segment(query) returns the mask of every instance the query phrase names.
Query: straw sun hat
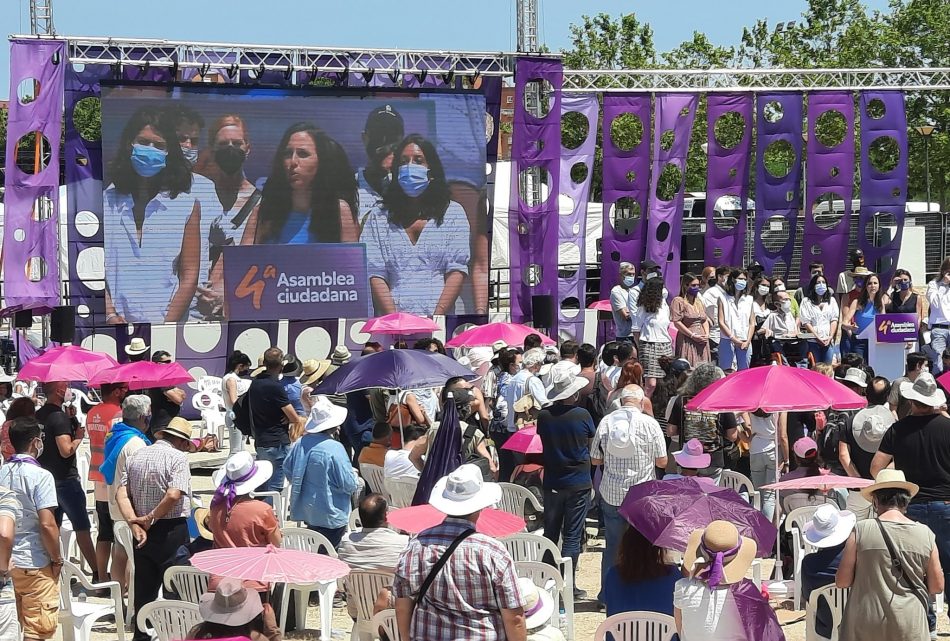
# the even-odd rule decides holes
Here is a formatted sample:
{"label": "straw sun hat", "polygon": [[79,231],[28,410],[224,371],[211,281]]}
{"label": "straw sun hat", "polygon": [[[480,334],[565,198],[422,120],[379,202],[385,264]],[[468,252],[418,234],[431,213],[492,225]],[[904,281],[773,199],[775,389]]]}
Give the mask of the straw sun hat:
{"label": "straw sun hat", "polygon": [[717,520],[710,523],[706,528],[693,531],[689,538],[683,560],[684,567],[691,569],[698,563],[700,564],[698,575],[709,583],[710,587],[725,584],[737,583],[744,577],[756,555],[757,547],[755,541],[747,537],[741,537],[735,525],[726,521]]}

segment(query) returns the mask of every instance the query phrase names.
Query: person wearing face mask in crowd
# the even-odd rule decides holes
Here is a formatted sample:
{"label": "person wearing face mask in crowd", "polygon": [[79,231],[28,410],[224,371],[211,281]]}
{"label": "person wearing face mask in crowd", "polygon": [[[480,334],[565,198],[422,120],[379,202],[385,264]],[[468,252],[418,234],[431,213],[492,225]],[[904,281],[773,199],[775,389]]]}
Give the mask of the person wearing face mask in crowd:
{"label": "person wearing face mask in crowd", "polygon": [[855,280],[861,279],[871,272],[866,268],[865,256],[863,250],[856,248],[850,253],[849,260],[851,269],[841,272],[838,277],[835,293],[839,300],[839,305],[844,307],[844,296],[850,293],[854,290],[856,285]]}
{"label": "person wearing face mask in crowd", "polygon": [[383,195],[393,180],[392,169],[394,161],[394,148],[405,136],[403,119],[400,113],[389,104],[371,110],[367,117],[362,134],[362,140],[368,161],[365,166],[357,170],[356,175],[358,186],[358,217],[361,227],[372,209],[381,203]]}
{"label": "person wearing face mask in crowd", "polygon": [[710,360],[708,339],[709,335],[709,322],[700,291],[700,280],[691,273],[687,273],[682,277],[680,295],[674,298],[670,307],[671,318],[677,330],[675,349],[675,358],[688,360],[691,367],[695,367],[698,363]]}
{"label": "person wearing face mask in crowd", "polygon": [[[780,277],[776,277],[771,281],[772,289],[772,297],[773,303],[778,292],[787,292],[787,290],[784,279]],[[791,306],[790,310],[794,318],[798,319],[799,305],[793,295],[789,295],[788,298]]]}
{"label": "person wearing face mask in crowd", "polygon": [[833,358],[832,346],[837,329],[839,318],[839,310],[837,302],[831,295],[825,276],[820,273],[811,279],[808,285],[808,297],[803,300],[800,307],[799,319],[802,330],[813,335],[808,340],[808,351],[814,356],[816,362],[831,363]]}
{"label": "person wearing face mask in crowd", "polygon": [[755,326],[753,334],[751,364],[755,366],[765,364],[770,358],[771,352],[765,325],[772,313],[771,290],[771,284],[768,279],[760,275],[751,281],[756,285],[752,293],[753,299],[752,307]]}
{"label": "person wearing face mask in crowd", "polygon": [[197,288],[196,305],[197,316],[208,319],[219,318],[223,315],[224,290],[222,253],[225,247],[242,244],[246,228],[250,219],[258,214],[262,193],[245,175],[244,166],[251,152],[251,144],[248,130],[243,120],[237,114],[227,114],[218,118],[209,128],[208,137],[211,153],[205,155],[195,169],[212,180],[216,215],[209,217],[207,236],[203,235],[201,282]]}
{"label": "person wearing face mask in crowd", "polygon": [[719,347],[721,339],[718,316],[719,301],[726,295],[725,287],[732,269],[725,265],[720,265],[715,270],[713,279],[707,283],[708,287],[702,294],[702,298],[708,321],[709,332],[710,358],[711,362],[718,362]]}
{"label": "person wearing face mask in crowd", "polygon": [[175,104],[170,110],[170,116],[174,123],[178,142],[184,157],[189,167],[193,169],[198,163],[200,152],[200,134],[205,125],[204,120],[200,114],[185,105]]}
{"label": "person wearing face mask in crowd", "polygon": [[[873,323],[876,315],[884,313],[890,301],[888,296],[881,286],[880,277],[874,273],[864,278],[864,286],[859,297],[852,301],[843,313],[842,353],[856,353],[868,360],[868,340],[857,337]],[[846,333],[849,338],[847,349],[844,344]]]}
{"label": "person wearing face mask in crowd", "polygon": [[628,307],[630,290],[636,285],[636,274],[634,264],[627,262],[621,262],[619,266],[620,283],[611,288],[610,296],[611,310],[617,340],[631,340],[633,321]]}
{"label": "person wearing face mask in crowd", "polygon": [[913,291],[913,280],[910,272],[905,269],[897,269],[893,278],[891,291],[889,295],[889,301],[886,306],[887,313],[912,313],[918,316],[919,324],[925,323],[926,319],[923,312],[923,297]]}
{"label": "person wearing face mask in crowd", "polygon": [[772,312],[764,323],[765,335],[770,341],[772,353],[782,354],[789,364],[802,364],[806,356],[805,346],[798,336],[799,330],[798,321],[792,313],[792,299],[784,288],[773,293],[772,298]]}
{"label": "person wearing face mask in crowd", "polygon": [[[802,283],[800,287],[796,289],[792,297],[799,306],[799,308],[806,295],[807,283]],[[823,263],[820,261],[812,261],[809,265],[809,270],[810,278],[813,278],[817,275],[823,273]]]}
{"label": "person wearing face mask in crowd", "polygon": [[[946,257],[942,262],[937,276],[927,284],[926,296],[930,307],[924,330],[930,330],[930,340],[927,349],[934,363],[936,375],[942,372],[939,355],[950,346],[950,257]],[[922,330],[922,335],[927,336]]]}
{"label": "person wearing face mask in crowd", "polygon": [[469,275],[471,252],[469,223],[463,207],[451,199],[443,164],[433,143],[418,134],[411,134],[399,143],[394,150],[394,183],[385,192],[381,205],[373,210],[366,219],[360,239],[366,245],[368,272],[376,313],[384,314],[402,311],[426,316],[453,314],[464,282]]}
{"label": "person wearing face mask in crowd", "polygon": [[721,298],[718,304],[718,317],[721,335],[719,350],[719,367],[728,372],[747,369],[750,364],[751,351],[750,346],[755,327],[755,317],[753,311],[753,298],[748,291],[749,277],[745,270],[736,270],[731,272],[726,285],[726,295]]}
{"label": "person wearing face mask in crowd", "polygon": [[[654,278],[658,278],[662,277],[662,272],[660,266],[654,261],[650,259],[646,259],[641,262],[640,270],[641,278],[634,286],[629,289],[627,300],[627,307],[632,323],[631,335],[635,343],[640,339],[640,327],[638,323],[637,317],[639,306],[639,298],[643,291],[646,282]],[[668,293],[664,286],[663,293],[664,300],[668,298]]]}
{"label": "person wearing face mask in crowd", "polygon": [[147,105],[136,111],[127,122],[121,134],[117,152],[106,173],[111,181],[103,193],[106,279],[105,302],[106,322],[110,324],[143,323],[174,323],[185,319],[197,287],[200,261],[200,234],[202,205],[193,192],[193,175],[178,143],[174,123],[166,111]]}

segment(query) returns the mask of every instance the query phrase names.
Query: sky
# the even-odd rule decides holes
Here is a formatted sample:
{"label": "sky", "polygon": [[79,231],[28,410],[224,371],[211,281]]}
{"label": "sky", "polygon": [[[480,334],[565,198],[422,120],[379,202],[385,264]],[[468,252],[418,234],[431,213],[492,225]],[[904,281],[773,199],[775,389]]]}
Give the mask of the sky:
{"label": "sky", "polygon": [[[367,48],[389,48],[468,51],[514,51],[516,43],[514,23],[515,0],[418,0],[410,3],[393,0],[345,0],[337,3],[324,0],[129,0],[52,0],[56,32],[63,35],[135,38],[161,38],[184,41]],[[764,17],[772,24],[799,19],[806,0],[731,0],[722,3],[703,0],[622,1],[618,0],[540,0],[539,39],[554,51],[570,46],[570,24],[580,22],[581,16],[604,12],[617,16],[631,12],[652,25],[657,51],[665,51],[690,38],[694,30],[704,31],[716,45],[738,43],[742,27]],[[0,27],[7,33],[29,33],[29,0],[3,0],[4,7],[0,14]],[[9,48],[0,46],[0,98],[9,96]],[[869,9],[887,9],[887,0],[866,0]]]}

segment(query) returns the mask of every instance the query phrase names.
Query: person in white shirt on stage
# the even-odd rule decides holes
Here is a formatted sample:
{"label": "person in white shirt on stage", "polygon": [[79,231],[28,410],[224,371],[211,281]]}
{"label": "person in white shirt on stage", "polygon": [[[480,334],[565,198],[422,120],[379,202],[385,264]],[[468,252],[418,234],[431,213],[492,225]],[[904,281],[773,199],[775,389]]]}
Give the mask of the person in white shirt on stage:
{"label": "person in white shirt on stage", "polygon": [[950,344],[950,257],[946,257],[941,264],[936,278],[928,283],[926,297],[929,304],[929,310],[925,328],[930,330],[931,338],[928,349],[931,353],[934,370],[934,375],[942,372],[941,354]]}
{"label": "person in white shirt on stage", "polygon": [[634,265],[628,262],[621,262],[619,266],[620,283],[611,288],[610,297],[611,309],[615,330],[615,337],[619,340],[630,339],[632,328],[632,319],[628,306],[630,290],[636,285],[636,271]]}

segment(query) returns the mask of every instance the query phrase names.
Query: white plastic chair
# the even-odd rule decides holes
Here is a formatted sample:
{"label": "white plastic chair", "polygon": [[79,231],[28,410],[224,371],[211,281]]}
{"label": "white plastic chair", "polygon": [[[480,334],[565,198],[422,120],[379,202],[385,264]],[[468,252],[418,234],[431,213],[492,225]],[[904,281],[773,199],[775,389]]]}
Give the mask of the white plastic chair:
{"label": "white plastic chair", "polygon": [[117,520],[114,524],[114,531],[115,543],[123,548],[127,556],[127,564],[129,572],[129,582],[127,588],[127,599],[130,606],[126,610],[125,625],[133,625],[133,610],[131,606],[135,601],[135,573],[134,554],[135,542],[130,528],[126,522]]}
{"label": "white plastic chair", "polygon": [[[534,561],[517,561],[515,565],[516,572],[519,577],[529,578],[540,589],[547,591],[552,597],[554,605],[551,620],[551,627],[560,628],[560,622],[559,618],[561,595],[564,585],[564,581],[557,568],[545,563]],[[574,619],[565,617],[568,629],[563,631],[566,637],[574,637]]]}
{"label": "white plastic chair", "polygon": [[191,603],[198,604],[201,596],[207,593],[211,575],[207,573],[190,566],[172,566],[165,570],[163,584],[166,592],[173,592],[177,594],[180,600]]}
{"label": "white plastic chair", "polygon": [[418,479],[386,479],[385,484],[390,496],[390,507],[397,508],[407,507],[411,506],[413,497],[418,483]]}
{"label": "white plastic chair", "polygon": [[352,509],[348,522],[348,531],[353,532],[360,531],[362,528],[358,509]]}
{"label": "white plastic chair", "polygon": [[729,470],[722,470],[719,486],[729,488],[734,490],[745,498],[747,495],[750,504],[757,510],[761,510],[761,494],[755,487],[750,479],[741,473]]}
{"label": "white plastic chair", "polygon": [[548,539],[544,537],[526,533],[517,533],[501,539],[515,562],[529,561],[544,563],[545,554],[550,553],[563,580],[563,586],[561,590],[561,599],[569,625],[566,637],[568,641],[573,641],[574,593],[573,560],[568,557],[562,557],[558,548]]}
{"label": "white plastic chair", "polygon": [[393,580],[393,572],[354,570],[344,579],[344,590],[356,605],[357,617],[351,632],[351,641],[367,641],[373,638],[376,628],[372,627],[373,612],[376,599],[383,589],[391,587]]}
{"label": "white plastic chair", "polygon": [[359,464],[361,475],[366,481],[370,489],[374,492],[381,494],[389,500],[389,494],[387,490],[382,466],[366,463]]}
{"label": "white plastic chair", "polygon": [[[332,592],[325,589],[328,583],[298,584],[286,583],[281,600],[281,609],[279,627],[283,632],[286,627],[286,620],[291,591],[295,591],[295,612],[297,629],[303,629],[306,622],[306,615],[310,594],[315,591],[321,593],[321,637],[330,638],[330,629],[322,630],[324,615],[328,610],[332,616],[332,597],[335,590],[335,586]],[[334,558],[338,557],[336,550],[325,536],[306,528],[288,527],[283,530],[282,548],[325,554]],[[329,603],[324,602],[324,594],[329,594]]]}
{"label": "white plastic chair", "polygon": [[[837,641],[839,634],[839,628],[850,592],[850,588],[838,588],[833,583],[812,591],[806,607],[806,622],[805,641],[819,641],[826,638],[819,635],[815,628],[817,611],[820,600],[824,600],[830,608],[832,619],[832,630],[830,641]],[[873,623],[868,621],[869,625]]]}
{"label": "white plastic chair", "polygon": [[594,634],[594,641],[608,641],[608,634],[613,641],[670,641],[676,632],[674,618],[668,615],[653,612],[639,611],[632,611],[611,616],[604,620],[598,627]]}
{"label": "white plastic chair", "polygon": [[176,600],[159,600],[144,605],[137,614],[137,623],[138,629],[144,632],[151,632],[157,641],[178,641],[189,638],[189,632],[202,621],[197,604]]}
{"label": "white plastic chair", "polygon": [[543,508],[535,495],[525,487],[511,483],[502,482],[497,484],[502,488],[502,497],[500,503],[495,507],[515,515],[521,518],[525,518],[526,505],[530,505],[536,512],[541,512]]}
{"label": "white plastic chair", "polygon": [[[93,625],[100,622],[107,623],[104,619],[112,615],[116,624],[116,633],[118,641],[125,641],[124,615],[121,588],[118,582],[114,581],[93,584],[85,577],[80,569],[69,561],[65,561],[60,574],[60,603],[59,622],[63,627],[67,638],[71,637],[76,641],[91,641]],[[106,589],[110,591],[111,601],[97,602],[74,600],[72,596],[72,584],[77,582],[88,591]]]}
{"label": "white plastic chair", "polygon": [[387,609],[381,611],[372,617],[371,624],[372,632],[374,640],[380,639],[379,632],[380,627],[384,630],[389,641],[402,641],[399,631],[396,616],[394,609]]}
{"label": "white plastic chair", "polygon": [[801,595],[802,591],[801,576],[801,567],[804,556],[818,549],[806,542],[803,534],[805,525],[810,520],[820,505],[815,505],[797,508],[787,514],[784,523],[784,529],[791,534],[792,540],[793,563],[794,571],[793,575],[794,587],[793,601],[795,610],[801,609]]}

